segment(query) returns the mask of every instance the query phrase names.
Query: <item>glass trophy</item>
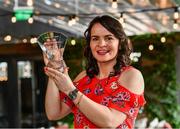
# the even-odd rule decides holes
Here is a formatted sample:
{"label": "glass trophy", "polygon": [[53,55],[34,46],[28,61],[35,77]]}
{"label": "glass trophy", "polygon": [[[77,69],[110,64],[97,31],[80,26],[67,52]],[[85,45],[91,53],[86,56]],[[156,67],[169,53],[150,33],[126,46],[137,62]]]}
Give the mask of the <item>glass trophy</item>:
{"label": "glass trophy", "polygon": [[41,49],[45,54],[47,57],[49,61],[47,65],[49,67],[53,67],[51,68],[57,69],[61,72],[64,72],[64,69],[66,66],[65,62],[63,60],[63,55],[65,48],[67,40],[67,37],[63,34],[59,32],[44,32],[46,33],[42,33],[37,39],[37,42]]}

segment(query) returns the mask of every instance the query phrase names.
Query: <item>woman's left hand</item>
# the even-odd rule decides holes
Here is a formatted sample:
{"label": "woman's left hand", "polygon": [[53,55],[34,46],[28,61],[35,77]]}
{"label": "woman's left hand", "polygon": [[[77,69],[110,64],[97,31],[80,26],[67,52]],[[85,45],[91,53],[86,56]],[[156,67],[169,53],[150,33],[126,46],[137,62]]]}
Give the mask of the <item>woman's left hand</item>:
{"label": "woman's left hand", "polygon": [[65,69],[64,67],[64,73],[61,72],[55,69],[49,67],[45,67],[45,74],[54,80],[54,81],[56,85],[60,91],[66,93],[64,94],[68,94],[68,93],[76,88],[73,84],[72,80],[71,79],[68,74],[68,70],[67,66]]}

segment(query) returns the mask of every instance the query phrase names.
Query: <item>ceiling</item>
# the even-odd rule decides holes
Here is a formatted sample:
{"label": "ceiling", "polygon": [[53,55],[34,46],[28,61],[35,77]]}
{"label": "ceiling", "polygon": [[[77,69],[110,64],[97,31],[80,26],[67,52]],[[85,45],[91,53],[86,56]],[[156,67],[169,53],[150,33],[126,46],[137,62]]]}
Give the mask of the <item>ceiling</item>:
{"label": "ceiling", "polygon": [[[171,7],[177,7],[178,11],[180,10],[179,6],[180,4],[180,0],[117,0],[118,5],[117,9],[112,7],[112,0],[33,0],[34,15],[33,16],[34,22],[35,20],[33,27],[36,28],[31,31],[32,25],[25,24],[29,27],[29,33],[25,32],[23,25],[17,22],[15,23],[7,22],[6,16],[11,17],[10,13],[12,14],[16,2],[18,2],[18,6],[27,6],[27,0],[0,0],[0,10],[2,10],[0,13],[0,23],[1,21],[0,28],[1,30],[0,35],[2,36],[7,33],[11,33],[19,35],[28,34],[34,35],[44,32],[42,31],[47,31],[53,28],[57,30],[62,31],[70,36],[75,36],[77,37],[82,36],[89,22],[94,16],[105,14],[109,14],[114,16],[119,19],[122,13],[125,21],[124,26],[125,31],[128,36],[134,35],[138,35],[148,33],[158,33],[180,31],[180,27],[173,29],[174,19],[173,15],[175,10],[176,9]],[[70,17],[76,15],[76,23],[73,25],[69,25],[68,20],[69,22]],[[180,17],[176,21],[179,25],[180,21]],[[15,25],[8,25],[10,24],[17,24]]]}

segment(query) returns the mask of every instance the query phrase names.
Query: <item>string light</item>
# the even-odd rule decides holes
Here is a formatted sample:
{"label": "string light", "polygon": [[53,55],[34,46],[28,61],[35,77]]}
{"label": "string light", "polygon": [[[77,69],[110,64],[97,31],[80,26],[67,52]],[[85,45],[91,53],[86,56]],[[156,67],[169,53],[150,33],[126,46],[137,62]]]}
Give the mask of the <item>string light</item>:
{"label": "string light", "polygon": [[51,19],[49,19],[48,22],[51,26],[53,24],[53,20]]}
{"label": "string light", "polygon": [[173,28],[176,29],[178,28],[177,20],[174,20]]}
{"label": "string light", "polygon": [[124,27],[125,26],[125,22],[123,17],[123,13],[121,13],[120,16],[119,21],[122,25]]}
{"label": "string light", "polygon": [[33,37],[35,38],[31,38],[30,41],[31,44],[35,44],[37,42],[37,38]]}
{"label": "string light", "polygon": [[113,0],[112,3],[112,8],[116,9],[118,7],[117,0]]}
{"label": "string light", "polygon": [[174,13],[174,19],[178,19],[179,17],[178,8],[176,6]]}
{"label": "string light", "polygon": [[11,19],[12,24],[13,23],[16,23],[16,17],[14,15]]}
{"label": "string light", "polygon": [[72,39],[71,41],[71,45],[73,45],[73,47],[76,43],[75,39]]}
{"label": "string light", "polygon": [[28,23],[31,24],[34,22],[33,18],[31,16],[28,20]]}
{"label": "string light", "polygon": [[76,17],[77,16],[73,15],[71,21],[72,19],[72,25],[76,24]]}
{"label": "string light", "polygon": [[71,26],[75,24],[76,24],[76,16],[74,15],[69,17],[68,25]]}
{"label": "string light", "polygon": [[22,41],[23,43],[27,43],[27,39],[23,39]]}
{"label": "string light", "polygon": [[150,52],[151,51],[155,48],[154,47],[151,43],[148,48],[149,48]]}
{"label": "string light", "polygon": [[166,42],[166,38],[164,37],[165,36],[161,37],[161,42],[164,43]]}
{"label": "string light", "polygon": [[55,3],[54,5],[56,8],[60,8],[60,4],[59,3]]}
{"label": "string light", "polygon": [[8,35],[4,37],[4,41],[8,41],[6,42],[11,41],[12,38],[11,35]]}
{"label": "string light", "polygon": [[27,6],[33,6],[33,0],[27,0]]}
{"label": "string light", "polygon": [[140,57],[141,57],[141,52],[132,52],[130,55],[130,59],[134,62],[138,62]]}

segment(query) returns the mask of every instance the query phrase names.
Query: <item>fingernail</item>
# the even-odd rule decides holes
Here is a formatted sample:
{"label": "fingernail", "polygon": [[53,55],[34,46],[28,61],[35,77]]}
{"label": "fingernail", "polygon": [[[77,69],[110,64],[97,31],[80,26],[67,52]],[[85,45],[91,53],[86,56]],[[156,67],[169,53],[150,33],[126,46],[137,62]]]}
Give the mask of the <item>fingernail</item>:
{"label": "fingernail", "polygon": [[44,67],[44,71],[46,72],[48,70],[47,67]]}

